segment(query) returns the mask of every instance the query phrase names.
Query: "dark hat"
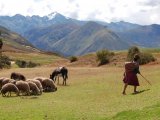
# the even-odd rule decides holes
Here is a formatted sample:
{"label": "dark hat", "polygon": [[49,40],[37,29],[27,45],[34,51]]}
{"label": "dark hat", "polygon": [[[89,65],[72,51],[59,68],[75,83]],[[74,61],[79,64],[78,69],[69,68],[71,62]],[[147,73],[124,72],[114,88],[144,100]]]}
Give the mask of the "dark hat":
{"label": "dark hat", "polygon": [[140,60],[140,56],[137,54],[135,54],[134,57],[134,59],[138,60],[139,58]]}

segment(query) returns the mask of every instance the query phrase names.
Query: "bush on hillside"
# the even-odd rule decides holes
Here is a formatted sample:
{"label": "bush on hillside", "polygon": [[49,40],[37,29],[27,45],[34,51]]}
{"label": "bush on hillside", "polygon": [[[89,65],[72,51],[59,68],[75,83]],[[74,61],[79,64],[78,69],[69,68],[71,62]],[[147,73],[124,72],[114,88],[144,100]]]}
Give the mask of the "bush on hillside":
{"label": "bush on hillside", "polygon": [[22,60],[16,60],[15,64],[16,63],[20,68],[32,68],[40,65],[40,64],[29,61],[29,62]]}
{"label": "bush on hillside", "polygon": [[26,61],[20,60],[16,60],[16,62],[15,63],[19,66],[17,67],[24,68],[26,67]]}
{"label": "bush on hillside", "polygon": [[40,65],[39,63],[35,63],[30,61],[28,62],[27,63],[27,67],[32,68],[37,66],[41,66]]}
{"label": "bush on hillside", "polygon": [[0,37],[0,51],[2,49],[3,43],[2,39]]}
{"label": "bush on hillside", "polygon": [[11,63],[9,57],[5,56],[6,55],[1,55],[0,58],[0,69],[5,68],[10,68],[11,67]]}
{"label": "bush on hillside", "polygon": [[141,65],[146,64],[150,62],[152,62],[156,60],[152,54],[150,53],[140,53],[140,63]]}
{"label": "bush on hillside", "polygon": [[114,54],[115,53],[108,51],[110,50],[103,49],[105,50],[101,50],[96,52],[97,60],[99,63],[98,65],[101,66],[99,65],[103,65],[109,63],[109,62],[111,58]]}
{"label": "bush on hillside", "polygon": [[127,60],[130,61],[132,61],[135,54],[140,54],[140,51],[138,47],[134,46],[130,48],[129,48],[127,56]]}
{"label": "bush on hillside", "polygon": [[139,62],[140,65],[149,63],[150,62],[151,62],[156,60],[152,54],[150,53],[144,52],[140,52],[139,48],[135,46],[133,47],[132,47],[128,50],[127,59],[128,61],[132,61],[135,54],[138,54],[140,57],[140,64]]}
{"label": "bush on hillside", "polygon": [[69,58],[70,62],[74,62],[78,60],[79,59],[75,56],[72,56]]}

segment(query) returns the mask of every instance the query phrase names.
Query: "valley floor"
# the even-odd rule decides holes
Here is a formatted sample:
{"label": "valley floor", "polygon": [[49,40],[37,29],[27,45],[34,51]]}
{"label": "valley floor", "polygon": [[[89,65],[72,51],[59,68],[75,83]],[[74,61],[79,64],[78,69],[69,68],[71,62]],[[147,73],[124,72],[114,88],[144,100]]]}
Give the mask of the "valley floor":
{"label": "valley floor", "polygon": [[[68,67],[69,71],[69,78],[67,81],[67,86],[58,85],[58,91],[50,93],[44,93],[40,96],[31,96],[9,97],[0,97],[0,108],[1,106],[0,118],[4,120],[54,120],[125,120],[156,120],[160,119],[160,83],[159,79],[160,69],[159,63],[154,65],[145,65],[140,67],[141,73],[152,83],[152,87],[140,76],[138,76],[140,83],[140,87],[137,89],[141,92],[138,94],[132,94],[133,90],[133,86],[128,86],[127,91],[127,95],[122,95],[123,84],[122,80],[123,78],[124,66],[114,66],[110,65],[105,67]],[[31,68],[14,68],[7,70],[0,70],[0,77],[10,77],[12,71],[19,72],[23,74],[28,78],[33,78],[39,76],[48,77],[55,67],[49,67],[41,66],[43,67]],[[60,80],[61,84],[63,82]]]}

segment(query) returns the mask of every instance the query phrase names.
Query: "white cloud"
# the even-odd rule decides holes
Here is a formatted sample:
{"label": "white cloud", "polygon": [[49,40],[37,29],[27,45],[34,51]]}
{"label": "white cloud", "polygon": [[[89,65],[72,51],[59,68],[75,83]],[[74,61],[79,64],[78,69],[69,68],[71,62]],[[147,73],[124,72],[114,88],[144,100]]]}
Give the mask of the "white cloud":
{"label": "white cloud", "polygon": [[153,24],[155,23],[160,24],[160,13],[159,15],[160,7],[160,0],[94,0],[96,1],[90,0],[25,0],[27,1],[21,0],[0,0],[0,15],[10,15],[21,14],[26,16],[27,15],[38,15],[43,16],[51,13],[52,12],[56,11],[68,17],[69,17],[82,20],[100,20],[108,22],[115,21],[121,21],[121,20],[134,23],[143,24]]}

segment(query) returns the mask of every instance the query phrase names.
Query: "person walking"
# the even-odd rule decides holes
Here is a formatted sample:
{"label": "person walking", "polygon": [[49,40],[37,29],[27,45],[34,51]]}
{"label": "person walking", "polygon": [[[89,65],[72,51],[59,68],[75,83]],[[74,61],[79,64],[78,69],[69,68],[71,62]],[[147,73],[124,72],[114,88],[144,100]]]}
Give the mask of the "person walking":
{"label": "person walking", "polygon": [[139,83],[138,79],[137,74],[140,74],[139,68],[139,64],[140,58],[138,54],[136,54],[136,56],[135,54],[132,62],[129,62],[125,63],[125,70],[123,82],[124,82],[124,88],[122,94],[125,95],[126,95],[126,90],[128,85],[134,86],[134,93],[138,93],[137,88],[138,85],[139,87]]}

